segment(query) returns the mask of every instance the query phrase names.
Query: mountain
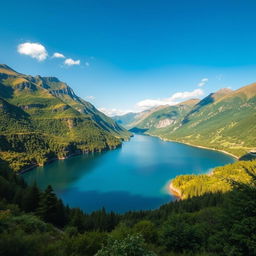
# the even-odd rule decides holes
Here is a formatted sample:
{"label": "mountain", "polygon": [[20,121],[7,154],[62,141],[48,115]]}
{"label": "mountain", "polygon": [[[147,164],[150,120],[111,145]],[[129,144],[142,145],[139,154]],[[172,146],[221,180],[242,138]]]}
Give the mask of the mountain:
{"label": "mountain", "polygon": [[198,102],[194,101],[187,105],[182,103],[183,107],[178,105],[166,107],[152,112],[146,119],[142,119],[136,123],[135,127],[141,129],[145,129],[148,134],[161,137],[163,139],[176,141],[219,150],[223,150],[236,156],[241,157],[254,151],[256,146],[256,82],[234,91],[227,89],[222,89],[209,95]]}
{"label": "mountain", "polygon": [[138,113],[135,113],[131,112],[123,115],[117,115],[112,117],[112,119],[122,126],[127,128],[126,126],[132,123],[136,120],[136,116],[138,116]]}
{"label": "mountain", "polygon": [[6,65],[0,65],[0,153],[1,157],[7,160],[12,164],[12,168],[18,170],[31,165],[43,164],[53,158],[61,158],[66,157],[71,154],[77,154],[82,152],[97,151],[114,148],[120,145],[122,140],[127,140],[131,134],[117,123],[96,109],[93,105],[77,96],[74,92],[67,84],[60,81],[54,77],[31,76],[18,73]]}
{"label": "mountain", "polygon": [[199,100],[197,99],[193,99],[189,100],[173,106],[166,105],[153,108],[144,113],[133,123],[131,125],[141,129],[146,129],[149,131],[153,131],[158,129],[167,127],[172,126],[180,122],[180,120],[184,117],[186,113],[188,113],[195,104],[199,102]]}
{"label": "mountain", "polygon": [[152,131],[161,128],[176,124],[178,120],[185,116],[191,109],[191,108],[201,100],[197,99],[191,99],[178,104],[174,106],[166,105],[154,107],[150,109],[137,113],[130,113],[120,116],[116,116],[112,117],[115,121],[122,125],[126,128],[132,131]]}
{"label": "mountain", "polygon": [[[162,105],[164,106],[159,106],[148,109],[138,113],[133,113],[133,112],[122,115],[112,117],[112,119],[116,121],[117,123],[121,125],[127,129],[131,129],[135,127],[140,128],[147,129],[151,127],[152,128],[153,128],[155,124],[157,127],[157,122],[160,121],[169,115],[170,110],[170,106],[168,105]],[[160,111],[163,110],[163,113],[167,113],[165,117],[163,114],[162,118],[161,116],[155,118],[159,120],[153,121],[154,117],[153,113],[158,113],[158,111]],[[193,99],[192,100],[185,102],[183,103],[188,106],[194,103],[200,100]]]}

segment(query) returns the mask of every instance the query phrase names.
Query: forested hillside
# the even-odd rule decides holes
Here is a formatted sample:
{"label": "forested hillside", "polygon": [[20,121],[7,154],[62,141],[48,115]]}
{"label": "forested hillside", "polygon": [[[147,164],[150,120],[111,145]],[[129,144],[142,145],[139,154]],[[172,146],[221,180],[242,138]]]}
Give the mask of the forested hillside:
{"label": "forested hillside", "polygon": [[[184,200],[172,202],[152,211],[129,212],[121,215],[112,212],[108,213],[103,209],[89,214],[84,213],[78,209],[72,209],[63,205],[62,201],[57,198],[50,186],[44,191],[39,191],[36,185],[30,187],[23,182],[22,178],[9,169],[8,164],[0,159],[0,255],[9,256],[28,256],[32,255],[49,256],[94,256],[151,256],[155,255],[162,256],[218,256],[222,255],[233,256],[254,256],[256,252],[256,203],[255,199],[256,191],[256,161],[240,165],[240,173],[248,178],[245,184],[238,181],[226,180],[232,190],[225,193],[219,192],[209,193]],[[231,170],[238,168],[236,163],[227,167]]]}
{"label": "forested hillside", "polygon": [[35,165],[42,165],[48,161],[57,158],[64,158],[72,154],[78,154],[84,152],[99,151],[114,148],[120,145],[122,140],[127,140],[131,134],[111,119],[96,109],[94,106],[78,97],[68,85],[53,77],[42,77],[38,76],[34,77],[18,73],[6,65],[0,65],[0,156],[11,164],[11,168],[17,171]]}
{"label": "forested hillside", "polygon": [[130,124],[128,124],[132,127],[134,127],[142,129],[147,129],[147,132],[152,132],[159,129],[167,127],[174,126],[178,124],[183,120],[185,116],[199,101],[198,99],[190,99],[192,100],[185,101],[174,106],[170,106],[168,105],[156,107],[142,113],[144,113],[145,114],[139,116],[136,121]]}
{"label": "forested hillside", "polygon": [[207,193],[215,193],[222,192],[222,193],[230,191],[232,188],[232,183],[235,182],[247,183],[251,181],[251,178],[245,170],[248,170],[256,175],[256,171],[255,167],[256,165],[256,161],[239,161],[232,164],[215,168],[213,171],[207,174],[193,175],[181,175],[174,178],[171,183],[172,187],[177,191],[182,199],[190,198],[196,196],[200,196]]}
{"label": "forested hillside", "polygon": [[146,129],[146,133],[151,135],[158,136],[163,139],[172,140],[225,151],[230,153],[238,157],[241,157],[247,154],[249,158],[254,158],[249,153],[254,151],[256,146],[256,84],[254,83],[234,91],[227,89],[223,89],[209,95],[205,98],[193,105],[187,105],[181,109],[180,104],[163,108],[153,112],[145,119],[143,118],[135,123],[133,128]]}

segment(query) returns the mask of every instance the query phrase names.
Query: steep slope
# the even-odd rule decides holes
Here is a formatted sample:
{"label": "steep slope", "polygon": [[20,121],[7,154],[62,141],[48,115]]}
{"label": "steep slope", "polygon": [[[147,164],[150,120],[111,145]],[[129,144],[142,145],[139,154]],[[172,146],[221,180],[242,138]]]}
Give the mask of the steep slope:
{"label": "steep slope", "polygon": [[118,123],[119,124],[126,128],[129,128],[129,124],[133,123],[136,119],[136,116],[138,116],[138,113],[131,112],[123,115],[117,115],[112,117],[112,119]]}
{"label": "steep slope", "polygon": [[[124,139],[128,139],[130,135],[124,128],[120,126],[114,121],[101,112],[96,109],[93,105],[85,101],[76,95],[73,91],[67,84],[60,81],[54,77],[43,77],[37,76],[34,82],[40,86],[46,88],[51,94],[60,99],[65,103],[72,107],[74,109],[83,114],[90,116],[90,118],[98,124],[102,129],[111,133],[115,136]],[[32,81],[34,80],[32,77]]]}
{"label": "steep slope", "polygon": [[[70,87],[56,78],[43,78],[39,76],[33,77],[20,74],[5,65],[0,65],[0,112],[1,116],[0,131],[0,153],[2,157],[13,164],[17,170],[32,164],[43,164],[50,159],[66,157],[71,154],[92,151],[100,151],[105,149],[114,148],[120,144],[122,139],[129,139],[130,133],[100,112],[89,103],[77,97]],[[25,164],[21,159],[26,159]]]}
{"label": "steep slope", "polygon": [[150,134],[159,136],[165,139],[173,140],[211,148],[226,151],[240,157],[254,149],[256,145],[256,84],[252,84],[234,91],[223,89],[213,94],[211,94],[196,104],[176,126],[169,126],[164,129],[149,131]]}
{"label": "steep slope", "polygon": [[149,124],[153,121],[153,123],[156,123],[160,120],[156,120],[156,122],[154,122],[151,118],[154,119],[155,117],[151,116],[155,113],[164,109],[163,113],[166,112],[168,113],[169,109],[168,110],[169,105],[162,105],[164,106],[159,106],[151,108],[141,112],[135,113],[131,112],[124,115],[116,116],[112,117],[113,120],[120,124],[127,129],[131,129],[136,128],[140,129],[140,128],[144,129],[144,130],[154,126],[155,125]]}
{"label": "steep slope", "polygon": [[134,126],[141,129],[147,129],[149,133],[154,131],[160,129],[168,127],[173,127],[178,124],[179,124],[181,119],[191,110],[193,106],[199,102],[199,100],[197,99],[193,99],[186,101],[173,106],[165,105],[166,106],[161,106],[151,109],[145,114],[143,116],[140,120],[135,123],[131,124]]}

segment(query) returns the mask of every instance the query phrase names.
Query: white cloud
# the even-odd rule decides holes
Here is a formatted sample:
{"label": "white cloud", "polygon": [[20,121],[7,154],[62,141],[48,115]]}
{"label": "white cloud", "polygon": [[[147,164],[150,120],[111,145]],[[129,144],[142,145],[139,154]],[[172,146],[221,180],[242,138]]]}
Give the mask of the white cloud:
{"label": "white cloud", "polygon": [[97,97],[93,96],[86,96],[85,98],[89,100],[93,100]]}
{"label": "white cloud", "polygon": [[48,54],[45,47],[42,44],[38,43],[31,43],[27,42],[25,43],[19,44],[17,48],[18,53],[25,55],[27,55],[38,60],[38,61],[42,61],[46,59],[48,55]]}
{"label": "white cloud", "polygon": [[53,58],[65,58],[65,56],[61,53],[55,52],[52,57]]}
{"label": "white cloud", "polygon": [[123,115],[131,112],[135,113],[143,111],[153,107],[155,107],[163,105],[175,105],[185,100],[193,98],[197,98],[204,95],[204,93],[202,89],[196,89],[192,91],[187,91],[174,93],[174,94],[167,98],[161,99],[146,99],[141,101],[136,104],[134,109],[132,110],[125,110],[113,108],[111,109],[103,108],[99,108],[100,111],[107,115],[111,117],[117,115]]}
{"label": "white cloud", "polygon": [[191,98],[196,98],[201,96],[204,94],[203,90],[199,89],[196,89],[192,91],[179,92],[175,93],[168,98],[162,99],[149,99],[143,100],[137,103],[136,106],[138,108],[141,110],[145,110],[154,107],[164,105],[173,105],[177,104],[182,101]]}
{"label": "white cloud", "polygon": [[99,110],[108,116],[112,117],[118,115],[122,115],[126,114],[130,112],[135,112],[131,110],[122,110],[114,108],[110,109],[103,108],[99,108]]}
{"label": "white cloud", "polygon": [[202,87],[206,85],[208,83],[209,79],[208,78],[205,78],[201,79],[202,80],[198,83],[198,87]]}
{"label": "white cloud", "polygon": [[76,65],[80,65],[80,60],[74,60],[70,58],[69,58],[65,60],[64,63],[65,65],[70,66]]}

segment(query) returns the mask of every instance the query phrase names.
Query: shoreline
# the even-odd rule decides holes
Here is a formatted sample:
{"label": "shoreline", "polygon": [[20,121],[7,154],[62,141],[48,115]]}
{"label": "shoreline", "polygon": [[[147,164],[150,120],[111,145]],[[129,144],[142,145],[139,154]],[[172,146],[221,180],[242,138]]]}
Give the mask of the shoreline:
{"label": "shoreline", "polygon": [[69,159],[69,158],[81,155],[86,155],[96,153],[102,153],[110,150],[114,150],[120,147],[122,147],[122,143],[119,144],[119,145],[114,148],[106,148],[100,151],[87,151],[81,150],[80,152],[72,153],[64,157],[55,157],[48,160],[42,165],[38,164],[39,163],[35,164],[35,163],[28,166],[18,171],[17,172],[18,175],[21,175],[38,167],[43,167],[55,161],[64,160]]}
{"label": "shoreline", "polygon": [[174,142],[190,146],[194,147],[199,148],[215,151],[223,153],[227,155],[231,156],[237,160],[239,160],[240,157],[237,156],[224,150],[220,150],[213,148],[202,146],[194,144],[192,144],[188,142],[183,142],[175,140],[174,140],[163,138],[160,136],[148,134],[149,135],[153,137],[156,137],[163,141],[172,142]]}
{"label": "shoreline", "polygon": [[[201,146],[189,143],[182,142],[174,140],[162,138],[161,136],[153,135],[149,134],[145,134],[147,135],[158,138],[163,141],[172,142],[173,142],[190,146],[197,148],[200,148],[214,151],[223,153],[232,157],[236,160],[239,160],[239,157],[233,154],[223,150],[218,150],[216,149],[203,146]],[[172,182],[173,179],[169,181],[168,186],[168,191],[171,195],[175,197],[179,200],[183,200],[181,191],[174,186]],[[210,172],[205,175],[212,175],[213,171],[212,169]]]}
{"label": "shoreline", "polygon": [[17,172],[20,176],[21,175],[25,173],[34,169],[34,168],[41,167],[45,166],[55,161],[60,160],[64,160],[70,158],[74,156],[85,154],[86,153],[81,153],[77,154],[72,154],[66,157],[62,157],[58,158],[58,157],[50,159],[45,162],[46,163],[42,165],[38,164],[32,164],[22,169]]}
{"label": "shoreline", "polygon": [[168,190],[171,195],[175,196],[178,200],[182,200],[182,194],[180,190],[176,188],[175,188],[172,182],[172,180],[171,180],[168,185]]}

